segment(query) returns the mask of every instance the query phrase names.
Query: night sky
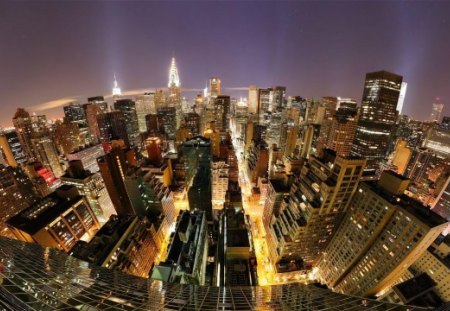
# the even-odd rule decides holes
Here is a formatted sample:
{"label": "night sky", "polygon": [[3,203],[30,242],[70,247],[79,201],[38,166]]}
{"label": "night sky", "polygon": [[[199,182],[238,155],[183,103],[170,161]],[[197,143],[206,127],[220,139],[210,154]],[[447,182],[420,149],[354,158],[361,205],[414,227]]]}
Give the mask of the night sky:
{"label": "night sky", "polygon": [[[191,90],[204,88],[207,77],[217,75],[222,79],[223,92],[235,96],[246,94],[237,89],[253,84],[263,87],[274,85],[286,85],[288,95],[300,95],[306,97],[337,96],[352,97],[360,101],[366,72],[385,69],[403,75],[408,87],[403,113],[422,120],[430,114],[432,101],[438,96],[445,105],[445,112],[450,116],[450,2],[299,2],[186,2],[182,1],[160,2],[3,2],[0,6],[0,125],[9,126],[16,107],[26,107],[31,112],[47,113],[51,117],[62,114],[62,107],[42,112],[43,103],[60,99],[84,101],[87,96],[110,94],[115,71],[123,91],[167,86],[167,80],[170,58],[175,55],[185,96],[191,98],[196,94]],[[61,104],[65,100],[60,100],[46,106]]]}

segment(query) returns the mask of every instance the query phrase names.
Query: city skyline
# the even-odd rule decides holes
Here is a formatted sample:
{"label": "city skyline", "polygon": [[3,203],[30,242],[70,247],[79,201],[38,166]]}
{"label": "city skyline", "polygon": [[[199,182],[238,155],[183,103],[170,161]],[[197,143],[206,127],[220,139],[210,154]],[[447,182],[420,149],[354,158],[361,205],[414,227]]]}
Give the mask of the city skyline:
{"label": "city skyline", "polygon": [[[219,76],[230,94],[236,96],[246,92],[235,90],[254,84],[258,86],[286,85],[288,94],[306,97],[338,96],[355,98],[359,105],[362,97],[361,90],[366,72],[383,69],[402,75],[408,86],[403,113],[424,121],[429,114],[435,98],[439,96],[444,104],[450,96],[446,82],[450,69],[444,60],[450,48],[445,39],[448,33],[448,3],[370,3],[360,4],[306,3],[258,3],[258,10],[250,3],[215,4],[190,2],[181,4],[157,4],[158,15],[154,13],[156,5],[148,3],[112,3],[107,5],[100,3],[72,3],[61,5],[54,3],[25,4],[15,3],[0,4],[1,28],[0,37],[5,44],[14,48],[2,50],[0,60],[0,90],[3,95],[5,112],[0,119],[1,126],[11,126],[10,119],[17,107],[33,108],[40,104],[74,98],[81,102],[90,96],[110,94],[114,72],[123,92],[165,85],[171,54],[176,56],[183,88],[194,91],[188,97],[193,98],[196,90],[202,89],[210,76]],[[61,116],[61,110],[43,111],[51,117]],[[264,22],[268,16],[275,21],[273,28]],[[23,21],[20,27],[10,28],[18,20]],[[64,27],[53,27],[59,22],[64,22]],[[443,115],[450,109],[445,107]],[[205,47],[198,51],[197,46]]]}
{"label": "city skyline", "polygon": [[8,48],[0,50],[0,91],[3,101],[0,125],[0,306],[6,310],[126,309],[217,310],[450,310],[450,111],[448,82],[450,46],[446,3],[392,2],[97,2],[58,2],[0,4],[0,41]]}

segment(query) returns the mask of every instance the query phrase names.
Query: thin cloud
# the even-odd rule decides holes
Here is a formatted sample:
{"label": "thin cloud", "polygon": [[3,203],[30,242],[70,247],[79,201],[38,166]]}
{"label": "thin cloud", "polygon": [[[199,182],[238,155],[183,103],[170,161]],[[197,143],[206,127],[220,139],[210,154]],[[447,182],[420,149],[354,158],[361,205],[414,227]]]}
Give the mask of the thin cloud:
{"label": "thin cloud", "polygon": [[71,97],[67,97],[41,103],[27,107],[27,109],[33,111],[33,112],[37,112],[49,110],[56,108],[61,107],[75,101],[79,98],[78,96],[75,96]]}
{"label": "thin cloud", "polygon": [[235,91],[248,91],[249,88],[247,87],[227,87],[224,89],[228,90]]}

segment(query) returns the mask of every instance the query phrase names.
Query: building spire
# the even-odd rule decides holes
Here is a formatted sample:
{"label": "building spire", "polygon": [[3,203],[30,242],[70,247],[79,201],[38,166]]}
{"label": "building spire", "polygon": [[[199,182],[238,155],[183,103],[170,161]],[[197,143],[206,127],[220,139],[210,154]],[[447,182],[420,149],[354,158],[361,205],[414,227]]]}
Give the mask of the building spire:
{"label": "building spire", "polygon": [[116,78],[116,74],[114,72],[114,81],[113,85],[112,94],[114,96],[120,96],[122,95],[120,87],[119,88],[118,83]]}
{"label": "building spire", "polygon": [[172,86],[180,87],[180,82],[178,74],[178,72],[176,64],[175,57],[172,57],[171,66],[170,65],[169,76],[169,80],[168,87],[174,87]]}

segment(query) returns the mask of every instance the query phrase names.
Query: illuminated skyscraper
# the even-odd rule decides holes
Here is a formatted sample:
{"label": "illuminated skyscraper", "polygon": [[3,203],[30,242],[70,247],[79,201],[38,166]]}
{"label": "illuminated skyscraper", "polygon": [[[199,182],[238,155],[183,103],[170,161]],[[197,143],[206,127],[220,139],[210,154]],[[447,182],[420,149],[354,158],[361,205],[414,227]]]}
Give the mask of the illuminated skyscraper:
{"label": "illuminated skyscraper", "polygon": [[433,212],[419,202],[412,199],[403,194],[408,185],[409,180],[391,171],[384,171],[378,183],[372,181],[364,182],[360,185],[351,203],[348,211],[338,231],[325,251],[318,269],[321,281],[331,288],[339,292],[353,295],[368,296],[374,295],[393,286],[410,265],[421,256],[446,227],[446,220]]}
{"label": "illuminated skyscraper", "polygon": [[113,140],[121,139],[125,142],[127,146],[130,146],[130,141],[128,135],[128,129],[126,119],[122,111],[111,111],[113,112],[104,113],[96,115],[97,123],[99,131],[100,137],[100,142],[105,143],[109,143]]}
{"label": "illuminated skyscraper", "polygon": [[139,133],[143,133],[147,131],[145,116],[149,114],[155,114],[156,112],[155,99],[155,92],[148,92],[136,97],[136,105],[135,105],[139,129]]}
{"label": "illuminated skyscraper", "polygon": [[136,106],[135,102],[129,99],[118,99],[114,104],[115,109],[122,112],[125,118],[127,135],[129,140],[130,146],[134,146],[138,144],[139,128],[138,117],[136,111]]}
{"label": "illuminated skyscraper", "polygon": [[436,99],[436,102],[432,104],[432,110],[429,119],[430,122],[440,122],[441,117],[444,106],[444,104],[440,103],[440,99],[438,96]]}
{"label": "illuminated skyscraper", "polygon": [[172,57],[171,64],[169,72],[169,78],[168,87],[180,87],[180,81],[178,73],[178,68],[177,70],[176,62],[174,57]]}
{"label": "illuminated skyscraper", "polygon": [[126,175],[129,168],[132,167],[130,160],[134,157],[134,152],[123,145],[118,144],[114,146],[109,153],[103,156],[98,159],[98,165],[107,190],[118,215],[135,215],[136,213],[133,207],[130,197],[127,192],[125,181]]}
{"label": "illuminated skyscraper", "polygon": [[7,164],[11,166],[17,166],[18,164],[22,164],[26,162],[27,158],[15,130],[14,129],[10,129],[4,131],[0,133],[0,148],[3,155]]}
{"label": "illuminated skyscraper", "polygon": [[396,111],[403,77],[386,71],[379,71],[366,74],[360,117],[357,125],[355,137],[351,152],[351,156],[357,156],[368,160],[364,175],[368,178],[375,175],[381,161],[385,158],[387,150],[390,135],[397,118],[397,111]]}
{"label": "illuminated skyscraper", "polygon": [[221,95],[221,80],[217,77],[213,77],[209,79],[209,94],[211,98],[215,98],[220,95]]}
{"label": "illuminated skyscraper", "polygon": [[311,156],[290,188],[289,196],[282,203],[278,211],[273,211],[273,218],[265,224],[269,240],[269,251],[273,262],[277,262],[277,270],[284,273],[291,262],[296,270],[311,269],[317,262],[336,231],[341,220],[348,208],[351,200],[355,192],[365,164],[365,159],[346,158],[340,157],[330,150],[325,150],[322,158]]}
{"label": "illuminated skyscraper", "polygon": [[248,113],[255,114],[258,112],[258,90],[257,86],[253,85],[251,85],[250,87],[249,85],[248,96]]}
{"label": "illuminated skyscraper", "polygon": [[175,59],[173,56],[169,73],[168,93],[168,97],[166,102],[169,107],[174,107],[176,111],[176,128],[180,127],[182,119],[182,112],[181,93],[180,78],[179,80],[178,70],[176,64]]}
{"label": "illuminated skyscraper", "polygon": [[400,92],[397,106],[397,110],[399,114],[400,115],[401,115],[403,107],[406,94],[407,90],[407,84],[406,82],[402,82]]}
{"label": "illuminated skyscraper", "polygon": [[120,98],[120,97],[122,94],[121,89],[118,84],[115,73],[114,76],[114,80],[113,84],[112,93],[113,99],[115,99]]}
{"label": "illuminated skyscraper", "polygon": [[26,155],[30,159],[35,159],[35,154],[34,154],[31,140],[33,137],[33,127],[31,118],[29,114],[26,110],[22,108],[18,108],[13,118],[13,124],[16,130],[17,135],[21,145]]}

